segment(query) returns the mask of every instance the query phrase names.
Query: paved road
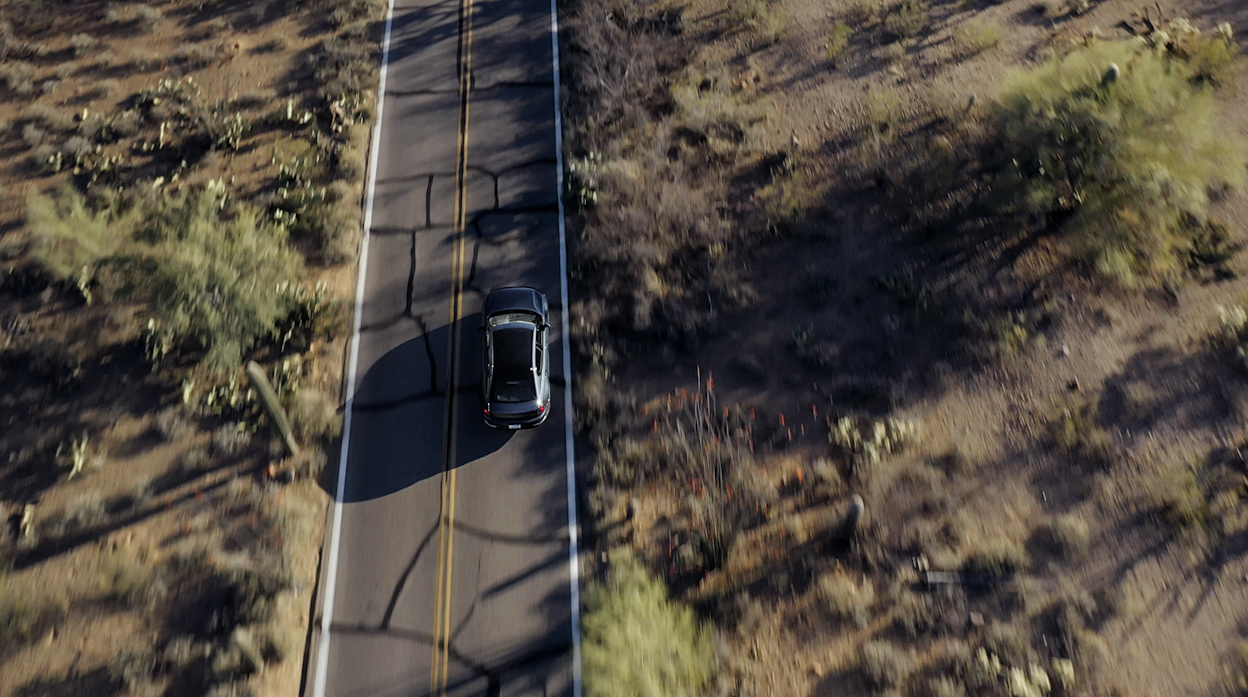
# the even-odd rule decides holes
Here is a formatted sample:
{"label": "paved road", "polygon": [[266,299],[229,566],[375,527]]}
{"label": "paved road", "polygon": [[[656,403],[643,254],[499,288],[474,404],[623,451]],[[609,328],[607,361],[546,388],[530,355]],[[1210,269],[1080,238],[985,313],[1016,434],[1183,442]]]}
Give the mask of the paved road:
{"label": "paved road", "polygon": [[[566,428],[565,423],[554,97],[549,0],[396,0],[392,17],[371,214],[358,321],[360,325],[344,479],[333,492],[339,498],[326,565],[322,616],[329,615],[329,635],[314,634],[305,695],[380,697],[431,695],[573,695],[573,668]],[[531,285],[547,293],[552,308],[553,410],[544,427],[516,434],[486,429],[478,413],[480,304],[489,289],[507,285]]]}

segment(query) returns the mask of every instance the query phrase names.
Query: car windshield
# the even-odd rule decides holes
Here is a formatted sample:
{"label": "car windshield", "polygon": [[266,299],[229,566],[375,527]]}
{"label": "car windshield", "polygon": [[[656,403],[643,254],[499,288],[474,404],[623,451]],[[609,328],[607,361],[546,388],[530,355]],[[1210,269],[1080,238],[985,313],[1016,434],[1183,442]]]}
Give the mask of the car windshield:
{"label": "car windshield", "polygon": [[494,379],[491,401],[501,403],[518,403],[536,401],[536,387],[532,375],[514,376],[507,376],[499,375]]}

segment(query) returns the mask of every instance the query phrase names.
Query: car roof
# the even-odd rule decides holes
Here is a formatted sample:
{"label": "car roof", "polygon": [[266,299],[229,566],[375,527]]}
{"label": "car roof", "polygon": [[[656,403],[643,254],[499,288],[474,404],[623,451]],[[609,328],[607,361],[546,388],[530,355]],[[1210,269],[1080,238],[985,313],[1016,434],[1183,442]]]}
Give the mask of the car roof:
{"label": "car roof", "polygon": [[518,323],[509,323],[495,328],[492,333],[493,341],[493,362],[498,372],[527,372],[532,366],[534,342],[534,326]]}
{"label": "car roof", "polygon": [[526,287],[510,287],[495,290],[488,295],[483,305],[483,316],[488,318],[501,312],[516,311],[530,312],[542,316],[544,311],[544,296],[537,290]]}

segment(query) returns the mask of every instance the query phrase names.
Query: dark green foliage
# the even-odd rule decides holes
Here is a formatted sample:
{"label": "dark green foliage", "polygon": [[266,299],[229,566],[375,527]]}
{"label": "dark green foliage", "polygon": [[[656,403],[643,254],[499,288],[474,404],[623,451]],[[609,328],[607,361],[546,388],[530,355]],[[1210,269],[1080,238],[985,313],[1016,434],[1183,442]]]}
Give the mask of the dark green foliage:
{"label": "dark green foliage", "polygon": [[1215,125],[1213,93],[1194,84],[1192,67],[1181,61],[1131,42],[1096,43],[1055,59],[1040,68],[1017,74],[1005,90],[997,117],[1004,160],[996,185],[1002,208],[1042,218],[1070,233],[1076,253],[1104,274],[1129,283],[1170,273],[1188,246],[1187,219],[1205,219],[1209,186],[1239,182],[1243,161],[1242,144]]}
{"label": "dark green foliage", "polygon": [[834,26],[827,39],[827,43],[825,51],[825,55],[830,64],[834,67],[838,66],[845,51],[848,48],[850,40],[853,34],[853,29],[844,23],[839,23]]}
{"label": "dark green foliage", "polygon": [[222,199],[207,190],[191,194],[172,196],[162,201],[153,209],[140,236],[145,242],[142,252],[150,263],[152,309],[165,336],[173,343],[202,347],[205,363],[224,370],[240,364],[244,353],[262,340],[273,336],[276,325],[289,314],[290,308],[278,285],[295,281],[303,267],[297,254],[287,246],[284,229],[263,222],[257,210],[237,205],[233,218],[226,220],[220,214]]}
{"label": "dark green foliage", "polygon": [[66,190],[54,199],[36,193],[30,198],[28,220],[40,243],[36,257],[48,272],[75,283],[89,301],[97,272],[102,265],[116,266],[113,292],[133,293],[146,300],[152,315],[155,358],[176,347],[200,351],[204,362],[220,370],[239,365],[244,353],[262,341],[276,338],[277,330],[296,308],[291,296],[303,267],[299,256],[287,245],[284,228],[263,221],[259,211],[243,204],[230,204],[221,188],[210,187],[193,192],[172,195],[126,209],[112,207],[94,212],[79,194]]}
{"label": "dark green foliage", "polygon": [[651,697],[700,694],[713,675],[714,661],[710,635],[699,623],[691,610],[669,601],[664,586],[630,558],[613,561],[606,584],[595,584],[586,589],[583,625],[583,656],[586,696],[591,697]]}
{"label": "dark green foliage", "polygon": [[926,25],[928,18],[927,10],[921,0],[903,0],[894,7],[884,19],[884,27],[887,32],[899,38],[910,38],[917,34]]}
{"label": "dark green foliage", "polygon": [[291,573],[280,559],[272,558],[249,568],[219,572],[219,581],[226,592],[225,606],[230,613],[231,625],[243,625],[267,622],[273,615],[275,598],[280,593],[290,588],[292,581]]}

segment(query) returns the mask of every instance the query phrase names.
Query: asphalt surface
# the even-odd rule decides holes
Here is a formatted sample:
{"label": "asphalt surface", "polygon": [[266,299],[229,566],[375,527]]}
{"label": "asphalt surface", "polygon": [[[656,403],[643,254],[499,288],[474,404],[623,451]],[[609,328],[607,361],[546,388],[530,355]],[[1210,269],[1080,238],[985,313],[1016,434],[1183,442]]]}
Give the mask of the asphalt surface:
{"label": "asphalt surface", "polygon": [[[361,304],[358,356],[336,563],[323,574],[323,587],[333,586],[328,652],[317,652],[324,637],[314,632],[304,695],[390,697],[428,695],[572,695],[572,645],[558,216],[554,96],[549,0],[397,0],[394,5],[369,242]],[[491,288],[530,285],[546,293],[551,306],[552,413],[541,428],[520,432],[493,431],[482,424],[477,397],[480,381],[480,304]]]}

